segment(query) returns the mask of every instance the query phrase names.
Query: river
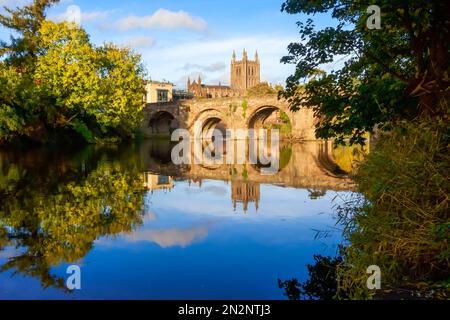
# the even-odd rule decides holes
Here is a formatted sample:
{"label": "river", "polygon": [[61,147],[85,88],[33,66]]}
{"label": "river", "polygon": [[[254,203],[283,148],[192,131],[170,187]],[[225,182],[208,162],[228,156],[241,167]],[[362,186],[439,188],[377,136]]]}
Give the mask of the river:
{"label": "river", "polygon": [[[286,299],[283,290],[278,287],[278,279],[296,279],[303,281],[308,278],[307,264],[313,262],[313,255],[335,255],[341,238],[333,208],[354,192],[354,186],[344,173],[351,162],[352,152],[344,149],[333,150],[329,144],[322,142],[310,142],[280,145],[280,169],[276,175],[262,175],[257,165],[244,164],[231,166],[173,165],[170,158],[172,145],[168,142],[147,140],[140,143],[110,147],[54,147],[0,150],[0,299]],[[67,268],[71,265],[79,265],[81,290],[67,290],[66,283],[68,277]]]}

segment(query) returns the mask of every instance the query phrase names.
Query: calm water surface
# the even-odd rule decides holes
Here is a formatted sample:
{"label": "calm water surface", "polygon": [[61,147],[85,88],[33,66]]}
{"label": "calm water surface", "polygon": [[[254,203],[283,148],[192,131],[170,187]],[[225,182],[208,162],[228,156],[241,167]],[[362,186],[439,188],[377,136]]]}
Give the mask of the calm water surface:
{"label": "calm water surface", "polygon": [[[296,278],[303,282],[307,277],[306,265],[313,262],[313,254],[334,255],[341,240],[332,208],[353,191],[351,182],[335,171],[337,165],[346,166],[345,152],[336,152],[323,143],[314,142],[281,146],[280,170],[276,176],[262,176],[257,166],[247,165],[204,167],[200,166],[174,166],[170,160],[171,145],[167,142],[146,141],[141,144],[111,148],[58,149],[0,150],[0,299],[52,298],[66,299],[286,299],[276,280]],[[71,263],[81,265],[81,290],[70,292],[65,288],[66,270]]]}

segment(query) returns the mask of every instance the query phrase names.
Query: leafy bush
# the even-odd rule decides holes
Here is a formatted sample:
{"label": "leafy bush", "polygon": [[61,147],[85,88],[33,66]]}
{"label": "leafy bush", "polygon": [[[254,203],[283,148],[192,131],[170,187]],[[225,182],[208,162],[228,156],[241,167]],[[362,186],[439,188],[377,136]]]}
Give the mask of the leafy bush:
{"label": "leafy bush", "polygon": [[18,93],[20,89],[20,85],[22,81],[20,75],[16,73],[13,69],[0,64],[0,138],[0,142],[9,140],[19,133],[23,133],[24,120],[17,107],[18,97]]}
{"label": "leafy bush", "polygon": [[273,88],[270,84],[266,82],[262,82],[252,87],[247,90],[247,96],[259,96],[270,95],[274,95],[278,93],[277,89]]}

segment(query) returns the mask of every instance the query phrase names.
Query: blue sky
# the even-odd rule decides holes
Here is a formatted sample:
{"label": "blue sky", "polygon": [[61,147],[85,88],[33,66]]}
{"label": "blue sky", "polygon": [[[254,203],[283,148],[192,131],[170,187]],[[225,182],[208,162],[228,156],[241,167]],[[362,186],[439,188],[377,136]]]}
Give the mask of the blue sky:
{"label": "blue sky", "polygon": [[[173,82],[180,88],[184,88],[187,77],[197,77],[201,75],[205,82],[228,84],[231,55],[235,49],[239,59],[245,47],[252,58],[257,49],[261,60],[261,77],[263,81],[284,84],[285,78],[294,71],[294,66],[280,64],[281,57],[287,53],[287,44],[299,39],[296,21],[305,20],[305,15],[290,15],[280,12],[282,0],[233,0],[223,1],[201,0],[137,0],[121,1],[63,0],[48,11],[48,18],[58,21],[72,19],[78,12],[81,24],[89,33],[93,42],[99,45],[107,41],[129,46],[141,54],[150,78],[157,80],[167,80]],[[317,27],[324,27],[334,24],[328,15],[314,17]],[[15,6],[26,3],[31,0],[0,0],[0,5]],[[0,28],[0,39],[8,39],[8,31]]]}

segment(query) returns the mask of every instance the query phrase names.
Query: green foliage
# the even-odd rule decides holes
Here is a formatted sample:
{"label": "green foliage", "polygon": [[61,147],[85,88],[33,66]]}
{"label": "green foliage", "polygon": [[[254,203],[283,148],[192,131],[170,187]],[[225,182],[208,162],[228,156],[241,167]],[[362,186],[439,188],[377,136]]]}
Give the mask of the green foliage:
{"label": "green foliage", "polygon": [[79,135],[83,137],[85,141],[89,143],[93,143],[95,141],[93,135],[93,134],[89,129],[85,123],[77,119],[74,119],[71,124],[73,128],[73,130],[77,132]]}
{"label": "green foliage", "polygon": [[45,12],[50,6],[59,2],[59,0],[33,0],[33,2],[21,8],[12,9],[8,8],[4,8],[8,15],[0,14],[0,24],[6,28],[10,29],[15,32],[18,36],[11,36],[11,40],[9,44],[0,40],[0,55],[5,55],[7,63],[16,67],[23,72],[33,72],[35,62],[38,55],[39,47],[38,43],[40,40],[38,34],[40,27],[46,16]]}
{"label": "green foliage", "polygon": [[266,82],[262,82],[248,89],[246,95],[250,97],[254,96],[259,97],[257,96],[273,95],[277,94],[280,87],[274,88],[268,83]]}
{"label": "green foliage", "polygon": [[18,74],[11,68],[0,65],[0,87],[2,88],[0,92],[0,142],[9,140],[17,134],[23,133],[24,120],[17,106],[16,96],[19,94],[21,81],[21,76]]}
{"label": "green foliage", "polygon": [[421,297],[448,298],[450,294],[448,284],[450,265],[449,232],[450,228],[450,181],[449,177],[450,167],[450,131],[444,120],[437,123],[432,119],[398,123],[391,132],[383,134],[359,168],[355,178],[359,185],[359,191],[366,197],[355,204],[355,199],[350,199],[348,205],[340,208],[339,213],[342,221],[345,225],[344,233],[349,242],[344,251],[344,263],[340,269],[340,287],[354,298],[366,298],[374,294],[367,290],[365,282],[367,278],[366,269],[369,265],[379,265],[382,273],[382,288],[385,292],[399,287]]}
{"label": "green foliage", "polygon": [[[330,12],[337,21],[337,25],[317,31],[311,19],[299,22],[301,42],[289,44],[289,55],[283,58],[281,62],[296,64],[296,72],[288,78],[286,88],[280,95],[289,101],[293,110],[303,107],[313,108],[316,116],[321,119],[316,126],[316,135],[321,138],[337,138],[337,142],[343,142],[345,138],[350,137],[350,142],[363,144],[365,132],[371,132],[376,125],[386,123],[400,119],[412,119],[420,113],[433,116],[440,115],[448,121],[448,94],[450,63],[449,55],[450,44],[446,39],[450,38],[450,29],[446,12],[450,12],[450,3],[446,1],[380,1],[372,3],[381,6],[381,30],[368,30],[366,23],[369,16],[366,12],[369,3],[362,1],[338,0],[322,1],[286,0],[281,9],[291,14],[301,13],[311,15]],[[321,65],[335,61],[342,56],[345,60],[343,67],[328,74],[318,74],[317,70]],[[298,89],[309,79],[302,91]]]}
{"label": "green foliage", "polygon": [[364,158],[368,151],[368,148],[363,147],[358,145],[339,145],[334,147],[331,151],[332,157],[337,166],[345,172],[351,174],[353,171]]}
{"label": "green foliage", "polygon": [[292,157],[292,152],[293,154],[292,147],[289,145],[285,145],[281,147],[279,159],[279,170],[281,170],[285,168],[289,163]]}
{"label": "green foliage", "polygon": [[238,105],[234,103],[233,103],[229,105],[229,108],[230,114],[234,114],[237,110],[238,109]]}
{"label": "green foliage", "polygon": [[47,133],[60,138],[60,134],[75,133],[88,142],[133,137],[143,117],[142,111],[144,106],[142,99],[144,92],[143,84],[144,72],[140,56],[127,49],[108,44],[98,47],[92,45],[85,30],[72,23],[56,23],[45,20],[45,9],[55,1],[35,1],[31,5],[13,10],[7,10],[8,16],[0,16],[0,24],[18,32],[19,38],[13,38],[10,44],[2,43],[0,53],[6,58],[0,65],[0,84],[9,90],[0,93],[0,112],[2,116],[0,124],[0,143],[19,137],[26,136],[36,140],[45,139]]}
{"label": "green foliage", "polygon": [[264,124],[264,128],[269,129],[275,129],[279,130],[279,133],[284,136],[289,136],[289,135],[292,131],[292,125],[288,115],[283,111],[281,109],[279,112],[279,118],[280,122],[274,123],[266,123]]}
{"label": "green foliage", "polygon": [[23,127],[24,123],[23,119],[17,114],[16,110],[9,106],[5,104],[0,104],[0,135],[3,139],[7,141],[12,138],[15,134],[20,133]]}
{"label": "green foliage", "polygon": [[74,118],[87,119],[94,119],[96,123],[104,134],[111,129],[118,130],[121,135],[126,136],[132,135],[133,129],[139,126],[141,120],[143,107],[142,98],[144,92],[142,84],[143,69],[140,63],[140,57],[126,49],[122,49],[110,44],[95,49],[89,42],[88,36],[85,31],[67,23],[57,24],[50,22],[44,22],[41,29],[41,46],[44,53],[38,60],[35,79],[39,84],[40,91],[52,97],[58,109],[57,115],[61,118],[55,123],[64,125]]}
{"label": "green foliage", "polygon": [[244,118],[246,118],[246,114],[248,107],[248,102],[245,98],[242,103],[243,117]]}
{"label": "green foliage", "polygon": [[143,118],[142,112],[144,105],[141,100],[145,93],[142,83],[145,73],[144,67],[141,62],[141,56],[125,48],[120,48],[112,44],[107,44],[97,50],[100,55],[101,87],[101,94],[96,97],[103,98],[102,103],[103,105],[104,117],[98,117],[98,121],[102,126],[116,128],[128,134],[132,133],[131,129],[138,128]]}
{"label": "green foliage", "polygon": [[248,171],[246,167],[245,166],[242,172],[242,177],[244,180],[245,181],[249,180],[248,179]]}
{"label": "green foliage", "polygon": [[281,281],[283,280],[279,279],[278,280],[278,286],[280,289],[284,289],[284,295],[290,300],[300,300],[301,291],[301,283],[299,283],[298,279],[293,278],[295,279]]}
{"label": "green foliage", "polygon": [[71,126],[71,121],[82,114],[95,116],[100,102],[97,97],[100,92],[99,87],[99,80],[97,75],[98,65],[96,52],[89,42],[89,37],[85,31],[71,24],[65,23],[58,24],[44,21],[39,32],[40,38],[39,46],[41,54],[36,63],[36,71],[33,77],[40,95],[43,99],[54,102],[50,105],[54,110],[46,112],[47,122],[55,127]]}
{"label": "green foliage", "polygon": [[290,121],[289,117],[284,111],[280,110],[280,119],[282,123],[279,128],[280,132],[280,134],[287,135],[291,133],[292,131],[292,125]]}
{"label": "green foliage", "polygon": [[51,274],[51,269],[62,263],[76,263],[90,251],[96,239],[106,236],[113,236],[126,232],[130,232],[142,224],[143,212],[143,199],[145,191],[138,159],[127,155],[126,159],[111,161],[104,155],[114,153],[114,149],[107,148],[91,152],[84,152],[69,160],[61,159],[60,148],[56,153],[59,160],[56,167],[52,161],[42,161],[42,159],[51,160],[55,155],[49,157],[41,153],[36,154],[28,153],[25,161],[19,165],[9,159],[8,155],[0,155],[0,194],[2,198],[0,205],[0,251],[6,246],[15,246],[23,249],[18,255],[9,259],[0,267],[0,271],[13,270],[17,273],[39,278],[44,287],[54,287],[65,290],[64,280]]}

